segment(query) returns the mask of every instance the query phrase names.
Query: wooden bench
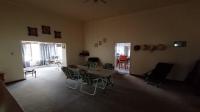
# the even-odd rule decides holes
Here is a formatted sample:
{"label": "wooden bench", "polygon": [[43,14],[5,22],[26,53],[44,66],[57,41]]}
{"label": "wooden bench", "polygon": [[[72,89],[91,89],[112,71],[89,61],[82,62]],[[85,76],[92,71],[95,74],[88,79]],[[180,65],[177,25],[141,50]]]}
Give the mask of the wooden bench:
{"label": "wooden bench", "polygon": [[25,78],[27,74],[30,73],[31,73],[33,77],[34,74],[36,79],[36,70],[32,68],[25,68],[24,70]]}

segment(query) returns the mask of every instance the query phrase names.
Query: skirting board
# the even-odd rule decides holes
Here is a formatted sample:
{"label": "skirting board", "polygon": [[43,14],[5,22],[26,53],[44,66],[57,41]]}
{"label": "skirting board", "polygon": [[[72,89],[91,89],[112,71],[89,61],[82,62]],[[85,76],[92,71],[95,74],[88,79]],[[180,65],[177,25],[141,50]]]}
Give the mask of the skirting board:
{"label": "skirting board", "polygon": [[17,80],[8,82],[5,82],[6,85],[10,85],[18,82],[26,80],[27,79],[21,79]]}
{"label": "skirting board", "polygon": [[[166,79],[166,82],[177,83],[184,83],[184,81],[175,80],[171,79]],[[132,74],[131,75],[139,78],[143,78],[144,80],[145,76],[144,75]]]}

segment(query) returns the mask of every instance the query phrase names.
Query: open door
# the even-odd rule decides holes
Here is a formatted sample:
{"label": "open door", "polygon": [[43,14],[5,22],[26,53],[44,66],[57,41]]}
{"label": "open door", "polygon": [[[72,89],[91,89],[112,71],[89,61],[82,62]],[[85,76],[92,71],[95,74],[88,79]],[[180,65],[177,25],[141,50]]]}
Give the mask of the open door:
{"label": "open door", "polygon": [[129,74],[130,72],[130,66],[131,50],[131,43],[116,43],[115,48],[115,70],[122,74]]}

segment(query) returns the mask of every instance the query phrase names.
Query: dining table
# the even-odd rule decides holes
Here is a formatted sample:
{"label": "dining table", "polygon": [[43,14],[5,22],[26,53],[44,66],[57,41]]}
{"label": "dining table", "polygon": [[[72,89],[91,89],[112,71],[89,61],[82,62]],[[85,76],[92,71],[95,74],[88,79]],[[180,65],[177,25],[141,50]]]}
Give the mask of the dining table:
{"label": "dining table", "polygon": [[87,71],[87,73],[97,76],[102,77],[108,77],[114,74],[116,72],[114,70],[104,69],[100,67],[92,68],[85,66],[81,65],[77,65],[77,67],[78,69]]}
{"label": "dining table", "polygon": [[79,65],[77,65],[77,67],[79,70],[83,70],[87,72],[87,74],[91,74],[89,75],[94,76],[102,79],[106,82],[106,86],[113,85],[113,81],[112,77],[116,72],[117,71],[101,68],[102,67],[91,68],[87,66]]}

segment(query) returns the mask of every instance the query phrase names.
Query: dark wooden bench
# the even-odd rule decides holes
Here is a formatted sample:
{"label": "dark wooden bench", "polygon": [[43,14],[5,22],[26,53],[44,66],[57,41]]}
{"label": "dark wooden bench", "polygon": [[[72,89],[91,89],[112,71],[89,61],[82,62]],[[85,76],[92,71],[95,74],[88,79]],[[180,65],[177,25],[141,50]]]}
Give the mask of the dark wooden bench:
{"label": "dark wooden bench", "polygon": [[35,74],[35,79],[36,77],[36,70],[32,68],[25,68],[24,70],[25,78],[27,74],[31,73],[33,77]]}

